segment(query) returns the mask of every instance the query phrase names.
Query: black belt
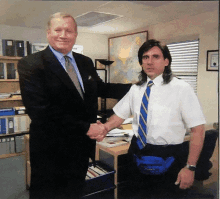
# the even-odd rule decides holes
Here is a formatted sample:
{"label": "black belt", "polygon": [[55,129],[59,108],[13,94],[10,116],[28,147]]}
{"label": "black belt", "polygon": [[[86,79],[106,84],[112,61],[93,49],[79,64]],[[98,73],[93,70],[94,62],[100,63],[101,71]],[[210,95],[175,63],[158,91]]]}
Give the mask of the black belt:
{"label": "black belt", "polygon": [[171,145],[158,145],[148,144],[148,142],[144,148],[140,150],[136,142],[137,139],[136,136],[133,136],[129,150],[129,153],[131,153],[135,154],[139,156],[156,156],[164,158],[168,158],[167,157],[179,155],[179,153],[182,149],[182,147],[183,143],[179,144]]}

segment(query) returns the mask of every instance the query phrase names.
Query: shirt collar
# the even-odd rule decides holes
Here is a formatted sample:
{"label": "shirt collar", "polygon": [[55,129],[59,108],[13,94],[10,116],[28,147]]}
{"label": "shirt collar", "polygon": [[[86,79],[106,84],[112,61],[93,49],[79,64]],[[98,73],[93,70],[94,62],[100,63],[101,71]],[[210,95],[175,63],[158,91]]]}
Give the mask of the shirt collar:
{"label": "shirt collar", "polygon": [[65,55],[69,57],[70,57],[71,60],[73,60],[73,55],[71,50],[70,52]]}
{"label": "shirt collar", "polygon": [[[61,60],[64,56],[64,54],[60,53],[62,52],[56,51],[50,44],[49,46],[51,50],[60,62]],[[71,51],[65,55],[69,56],[67,57],[71,57],[70,58],[72,61],[73,59],[72,51]]]}
{"label": "shirt collar", "polygon": [[[162,84],[163,83],[163,79],[162,74],[158,76],[153,80],[152,80],[155,85],[158,86]],[[150,80],[151,82],[151,80],[148,76],[147,85]]]}

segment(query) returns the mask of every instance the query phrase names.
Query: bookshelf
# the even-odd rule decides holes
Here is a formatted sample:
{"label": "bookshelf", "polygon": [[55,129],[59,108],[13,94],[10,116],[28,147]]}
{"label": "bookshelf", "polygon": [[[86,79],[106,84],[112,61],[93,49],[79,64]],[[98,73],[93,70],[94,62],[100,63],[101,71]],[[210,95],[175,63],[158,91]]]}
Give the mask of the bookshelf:
{"label": "bookshelf", "polygon": [[[0,57],[0,94],[5,93],[15,93],[20,90],[18,73],[17,70],[17,66],[18,62],[22,57],[1,56]],[[16,132],[9,134],[8,132],[5,134],[0,134],[0,139],[1,141],[0,146],[0,150],[1,150],[4,144],[9,144],[10,141],[12,141],[11,145],[9,146],[14,148],[14,152],[11,153],[11,152],[3,154],[0,155],[0,159],[2,158],[6,158],[10,157],[17,156],[24,154],[24,152],[17,152],[16,149],[16,140],[23,135],[28,133],[27,131],[25,131],[20,132]],[[10,108],[15,107],[23,106],[22,99],[20,95],[13,95],[6,98],[0,98],[0,109]],[[14,115],[12,116],[0,116],[0,119],[5,118],[14,117],[18,117],[21,115]],[[6,142],[7,143],[3,143],[2,140]]]}
{"label": "bookshelf", "polygon": [[8,108],[20,106],[24,106],[23,105],[22,101],[21,96],[14,96],[10,98],[0,99],[0,109],[4,108]]}
{"label": "bookshelf", "polygon": [[[16,136],[20,136],[30,133],[27,131],[25,132],[19,132],[21,133],[17,132],[12,134],[2,135],[0,135],[0,139],[7,139],[14,138],[14,141]],[[0,159],[2,159],[16,156],[25,155],[25,151],[19,152],[14,151],[16,152],[12,153],[4,154],[0,155]],[[13,142],[14,148],[16,151],[16,142]]]}
{"label": "bookshelf", "polygon": [[[1,56],[0,57],[0,93],[13,93],[19,90],[20,90],[19,85],[19,79],[17,69],[17,64],[21,57],[20,57]],[[19,100],[21,100],[20,98]]]}
{"label": "bookshelf", "polygon": [[7,81],[5,82],[10,81],[17,81],[18,83],[18,78],[17,65],[18,61],[22,58],[20,57],[16,57],[4,56],[0,56],[0,78],[2,82]]}

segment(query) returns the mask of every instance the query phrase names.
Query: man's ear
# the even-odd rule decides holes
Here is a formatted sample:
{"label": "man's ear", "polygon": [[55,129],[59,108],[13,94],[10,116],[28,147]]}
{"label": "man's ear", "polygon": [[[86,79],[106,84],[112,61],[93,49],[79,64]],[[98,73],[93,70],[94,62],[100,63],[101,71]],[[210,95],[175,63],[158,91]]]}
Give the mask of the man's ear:
{"label": "man's ear", "polygon": [[50,34],[50,30],[48,29],[46,33],[46,34],[47,40]]}
{"label": "man's ear", "polygon": [[165,60],[165,66],[168,66],[169,64],[169,59],[167,57]]}

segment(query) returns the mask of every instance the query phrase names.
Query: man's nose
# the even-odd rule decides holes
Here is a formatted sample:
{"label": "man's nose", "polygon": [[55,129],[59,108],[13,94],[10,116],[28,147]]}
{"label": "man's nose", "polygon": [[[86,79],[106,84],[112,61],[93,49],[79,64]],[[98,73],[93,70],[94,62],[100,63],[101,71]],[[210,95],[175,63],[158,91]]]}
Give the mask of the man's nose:
{"label": "man's nose", "polygon": [[62,31],[61,32],[60,37],[66,37],[66,31],[64,30]]}
{"label": "man's nose", "polygon": [[147,61],[148,61],[148,64],[152,64],[153,62],[153,61],[152,57],[149,57]]}

